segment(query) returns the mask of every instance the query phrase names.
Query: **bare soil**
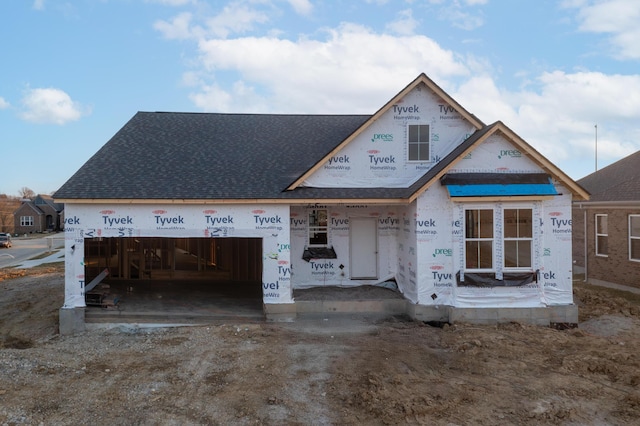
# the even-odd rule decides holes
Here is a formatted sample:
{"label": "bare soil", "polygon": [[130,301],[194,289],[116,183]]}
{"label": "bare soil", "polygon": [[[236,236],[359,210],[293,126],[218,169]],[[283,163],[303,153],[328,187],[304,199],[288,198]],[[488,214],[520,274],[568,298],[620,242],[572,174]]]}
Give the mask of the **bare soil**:
{"label": "bare soil", "polygon": [[303,425],[389,425],[408,424],[441,425],[494,424],[541,425],[637,425],[640,419],[640,296],[576,282],[575,294],[581,317],[579,328],[561,330],[513,323],[493,326],[463,325],[436,327],[399,317],[381,321],[362,318],[323,319],[284,323],[231,323],[206,326],[158,329],[126,327],[90,331],[74,336],[58,336],[58,309],[62,306],[64,287],[61,265],[18,271],[0,269],[0,425],[34,424],[239,425],[286,424]]}

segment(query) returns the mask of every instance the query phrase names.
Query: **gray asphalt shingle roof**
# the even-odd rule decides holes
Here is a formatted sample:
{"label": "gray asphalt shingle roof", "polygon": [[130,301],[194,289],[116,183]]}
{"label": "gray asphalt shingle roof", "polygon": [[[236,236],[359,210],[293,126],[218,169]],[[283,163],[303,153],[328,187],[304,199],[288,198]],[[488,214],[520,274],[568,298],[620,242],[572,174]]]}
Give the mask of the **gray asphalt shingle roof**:
{"label": "gray asphalt shingle roof", "polygon": [[53,196],[58,199],[226,199],[283,198],[283,192],[288,186],[365,122],[371,116],[365,115],[296,115],[139,112],[70,178]]}
{"label": "gray asphalt shingle roof", "polygon": [[578,183],[584,188],[591,193],[590,201],[640,201],[640,151],[639,151],[622,159],[579,180]]}
{"label": "gray asphalt shingle roof", "polygon": [[284,190],[363,124],[371,116],[361,115],[296,115],[139,112],[68,180],[53,196],[58,199],[298,199],[407,199],[430,181],[496,124],[486,126],[473,134],[408,188],[321,188],[299,187],[292,191]]}

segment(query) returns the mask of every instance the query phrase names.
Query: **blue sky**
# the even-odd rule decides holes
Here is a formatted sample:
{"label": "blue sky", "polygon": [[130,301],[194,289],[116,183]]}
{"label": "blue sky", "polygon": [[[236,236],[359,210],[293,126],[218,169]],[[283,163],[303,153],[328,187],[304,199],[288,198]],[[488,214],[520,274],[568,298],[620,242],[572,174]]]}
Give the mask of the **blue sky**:
{"label": "blue sky", "polygon": [[500,120],[576,180],[594,171],[596,127],[599,169],[640,149],[640,6],[638,0],[248,0],[222,1],[190,0],[7,0],[0,2],[0,39],[3,47],[0,71],[0,144],[3,161],[0,194],[17,195],[24,186],[38,193],[53,193],[138,111],[248,112],[265,113],[373,113],[423,71],[485,124]]}

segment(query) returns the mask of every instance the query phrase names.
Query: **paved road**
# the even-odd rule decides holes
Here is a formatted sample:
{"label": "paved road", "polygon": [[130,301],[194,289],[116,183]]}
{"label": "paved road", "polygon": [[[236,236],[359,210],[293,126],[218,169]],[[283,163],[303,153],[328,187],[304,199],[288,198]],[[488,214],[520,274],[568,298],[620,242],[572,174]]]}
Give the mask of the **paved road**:
{"label": "paved road", "polygon": [[[61,261],[64,254],[64,233],[58,233],[45,236],[38,238],[25,238],[21,237],[12,239],[12,248],[0,248],[0,268],[20,266],[24,268],[38,265],[44,263]],[[37,260],[28,260],[48,253],[51,255]]]}

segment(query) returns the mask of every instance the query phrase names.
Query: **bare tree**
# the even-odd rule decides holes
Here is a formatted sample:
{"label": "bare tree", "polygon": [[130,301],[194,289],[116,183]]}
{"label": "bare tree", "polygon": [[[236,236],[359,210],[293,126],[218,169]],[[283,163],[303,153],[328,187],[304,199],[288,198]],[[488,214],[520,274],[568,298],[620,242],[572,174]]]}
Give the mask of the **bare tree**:
{"label": "bare tree", "polygon": [[33,199],[36,195],[34,191],[27,187],[22,187],[19,191],[19,193],[22,199]]}
{"label": "bare tree", "polygon": [[14,232],[14,219],[13,212],[20,206],[20,202],[18,197],[9,197],[4,194],[0,194],[0,232]]}

